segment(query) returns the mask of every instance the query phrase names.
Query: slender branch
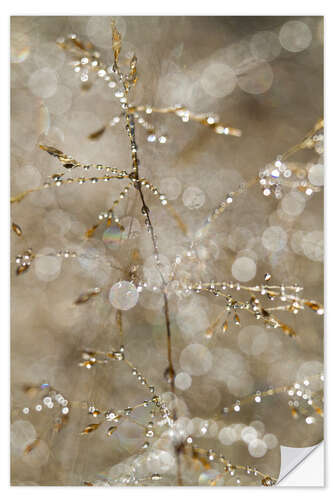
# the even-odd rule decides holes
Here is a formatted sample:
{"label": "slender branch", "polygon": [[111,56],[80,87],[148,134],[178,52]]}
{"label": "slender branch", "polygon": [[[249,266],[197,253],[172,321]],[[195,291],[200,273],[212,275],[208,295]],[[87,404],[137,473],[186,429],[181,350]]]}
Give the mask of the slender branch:
{"label": "slender branch", "polygon": [[[120,70],[118,64],[118,58],[121,45],[121,37],[114,24],[112,25],[113,35],[114,70],[123,85],[125,97],[122,106],[125,113],[126,121],[126,129],[128,134],[132,159],[132,170],[130,177],[134,182],[134,187],[138,190],[142,204],[142,213],[145,217],[145,223],[152,240],[153,250],[156,263],[161,279],[161,287],[164,303],[164,309],[167,338],[168,366],[167,371],[167,378],[170,382],[172,394],[175,394],[175,373],[172,361],[172,347],[171,334],[168,299],[166,289],[167,283],[161,269],[161,263],[156,236],[150,216],[150,210],[145,200],[139,176],[139,169],[140,163],[137,153],[137,146],[135,136],[135,122],[134,117],[129,108],[128,101],[129,90],[136,81],[136,58],[133,58],[130,65],[130,74],[124,75]],[[177,481],[179,486],[182,485],[182,481],[180,467],[180,448],[176,446],[177,468]],[[173,409],[173,419],[177,420],[176,409]]]}

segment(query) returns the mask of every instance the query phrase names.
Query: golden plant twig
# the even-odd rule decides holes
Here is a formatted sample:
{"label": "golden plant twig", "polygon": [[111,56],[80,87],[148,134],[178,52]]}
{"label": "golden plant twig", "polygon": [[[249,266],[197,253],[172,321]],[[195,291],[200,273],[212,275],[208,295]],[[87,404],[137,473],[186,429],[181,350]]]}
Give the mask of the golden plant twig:
{"label": "golden plant twig", "polygon": [[[163,144],[167,141],[167,137],[164,135],[157,137],[155,126],[138,113],[144,113],[145,116],[153,114],[171,114],[181,119],[182,123],[191,122],[195,122],[212,130],[219,135],[227,135],[237,137],[241,137],[242,131],[238,129],[222,123],[219,117],[216,113],[195,113],[191,111],[183,105],[178,105],[162,108],[155,107],[150,105],[130,105],[129,110],[141,126],[148,132],[147,142],[155,142],[158,137],[158,142]],[[112,127],[120,121],[122,115],[119,115],[110,120],[109,123],[104,125],[99,129],[89,134],[88,138],[91,140],[98,140],[104,133],[108,126]]]}
{"label": "golden plant twig", "polygon": [[185,123],[189,121],[193,121],[211,129],[216,133],[238,137],[241,137],[242,133],[241,130],[222,123],[218,115],[214,113],[195,113],[191,111],[183,105],[178,105],[161,108],[147,105],[134,105],[130,107],[130,112],[144,112],[148,114],[154,113],[159,114],[172,114],[180,118]]}
{"label": "golden plant twig", "polygon": [[[124,229],[119,223],[119,218],[114,215],[114,210],[116,206],[120,203],[120,200],[124,199],[128,194],[133,185],[138,182],[143,187],[150,191],[154,196],[158,197],[159,200],[162,206],[166,206],[168,202],[165,195],[160,192],[158,188],[148,181],[147,179],[143,178],[136,180],[133,175],[129,174],[128,177],[132,180],[120,193],[118,198],[114,200],[111,207],[105,212],[103,212],[98,216],[99,220],[96,224],[89,229],[87,231],[85,234],[88,238],[92,236],[97,228],[102,224],[104,218],[106,219],[109,226],[113,220],[123,231]],[[176,219],[175,211],[173,209],[173,215]]]}
{"label": "golden plant twig", "polygon": [[[222,464],[224,473],[228,473],[232,476],[238,471],[246,472],[246,474],[252,474],[259,477],[260,483],[265,486],[272,486],[276,483],[277,479],[262,472],[255,467],[247,465],[246,466],[242,465],[234,464],[222,455],[212,449],[207,449],[199,447],[193,444],[193,439],[190,437],[186,440],[185,451],[190,451],[192,459],[201,463],[206,469],[210,469],[212,463]],[[215,486],[218,478],[223,477],[223,472],[215,478],[210,486]]]}
{"label": "golden plant twig", "polygon": [[304,289],[297,285],[270,285],[265,283],[260,285],[249,286],[229,281],[211,281],[209,282],[200,282],[189,286],[195,290],[200,289],[198,290],[210,291],[214,293],[214,290],[227,290],[227,289],[239,291],[247,291],[264,296],[265,296],[271,300],[278,298],[284,303],[288,303],[284,306],[284,310],[294,312],[304,308],[306,306],[319,315],[324,314],[324,310],[323,305],[316,301],[305,298],[302,298],[296,295]]}
{"label": "golden plant twig", "polygon": [[[266,325],[282,329],[283,333],[293,338],[297,333],[291,327],[272,315],[272,311],[284,311],[296,314],[306,307],[320,315],[324,314],[324,310],[323,305],[316,301],[309,299],[299,297],[298,293],[303,289],[297,285],[270,285],[266,284],[253,286],[247,286],[237,283],[222,281],[217,282],[213,281],[209,282],[199,282],[188,285],[188,289],[198,293],[207,292],[216,296],[223,296],[226,300],[226,307],[206,330],[206,336],[211,337],[216,327],[218,326],[225,311],[229,313],[234,312],[234,323],[239,326],[240,322],[237,311],[245,310],[251,313],[259,320],[263,320]],[[233,298],[227,291],[228,290],[245,291],[265,297],[271,301],[278,299],[282,301],[282,305],[275,307],[264,307],[256,296],[252,295],[249,301],[244,301]],[[229,324],[225,320],[221,332],[226,333]]]}
{"label": "golden plant twig", "polygon": [[120,178],[128,177],[127,171],[123,170],[119,170],[118,168],[101,164],[85,164],[80,162],[76,160],[71,156],[66,155],[66,154],[59,150],[50,146],[40,145],[40,149],[46,152],[60,161],[62,165],[66,170],[70,170],[78,168],[82,168],[86,171],[91,170],[89,169],[94,168],[99,171],[103,170],[107,173],[116,174],[120,176]]}
{"label": "golden plant twig", "polygon": [[315,124],[313,128],[307,133],[300,143],[299,143],[292,147],[283,154],[281,158],[283,162],[284,161],[288,158],[293,155],[297,152],[303,149],[311,149],[314,147],[315,143],[316,142],[314,137],[317,133],[318,132],[324,128],[324,121],[321,117]]}
{"label": "golden plant twig", "polygon": [[[305,393],[306,389],[310,387],[311,381],[318,379],[322,380],[324,379],[323,374],[315,374],[307,377],[302,383],[296,382],[292,384],[286,384],[275,388],[271,387],[264,391],[258,391],[237,401],[232,405],[223,408],[223,413],[227,414],[233,411],[239,413],[242,407],[251,403],[260,404],[264,398],[285,393],[292,398],[304,401],[308,408],[313,410],[321,417],[323,417],[323,411],[313,400],[316,396],[317,393],[314,393],[304,399],[303,397]],[[306,417],[310,414],[304,411],[297,405],[297,410],[293,405],[291,413],[293,417],[298,416],[298,411],[301,411]]]}
{"label": "golden plant twig", "polygon": [[40,191],[46,189],[58,187],[71,184],[76,183],[81,185],[89,182],[95,184],[100,181],[108,182],[114,179],[123,179],[129,177],[125,175],[121,176],[119,174],[115,175],[109,175],[90,177],[86,177],[62,178],[62,174],[55,174],[52,179],[48,180],[41,186],[24,191],[15,196],[11,197],[10,202],[15,203],[21,202],[26,196],[32,193]]}
{"label": "golden plant twig", "polygon": [[[137,147],[135,135],[135,124],[133,116],[129,109],[128,99],[129,91],[136,81],[132,77],[133,75],[132,70],[133,62],[130,63],[130,72],[127,74],[122,73],[118,65],[118,59],[119,53],[116,52],[114,47],[114,70],[120,81],[123,85],[124,93],[124,98],[122,103],[122,109],[124,110],[126,119],[126,128],[128,135],[131,154],[132,166],[131,178],[134,180],[134,187],[138,190],[142,205],[142,213],[145,217],[145,223],[151,238],[155,258],[157,266],[161,279],[162,285],[161,290],[164,302],[164,309],[167,338],[168,362],[168,371],[170,380],[171,390],[174,394],[175,390],[174,380],[175,378],[175,372],[172,361],[171,334],[168,299],[166,291],[166,282],[163,274],[161,270],[161,264],[156,235],[150,216],[150,209],[145,200],[139,174],[139,168],[140,164],[137,153]],[[118,40],[118,34],[114,24],[112,24],[113,39]]]}
{"label": "golden plant twig", "polygon": [[[206,232],[211,223],[217,219],[225,210],[229,206],[233,203],[234,199],[252,187],[259,183],[262,186],[263,192],[266,196],[271,194],[273,188],[269,181],[278,177],[278,181],[279,185],[283,185],[292,188],[296,188],[301,191],[311,190],[311,194],[322,190],[318,187],[312,185],[309,181],[292,180],[282,175],[285,160],[293,155],[301,149],[314,147],[315,142],[313,138],[318,131],[323,128],[324,124],[323,120],[319,119],[309,133],[308,132],[301,142],[296,144],[283,154],[277,156],[277,159],[273,165],[267,169],[267,173],[263,176],[259,171],[259,175],[240,185],[238,189],[227,194],[226,198],[217,206],[204,222],[198,234],[201,232]],[[288,169],[295,174],[299,173],[299,167],[292,165],[288,165]],[[281,168],[281,174],[280,176],[279,168]],[[265,189],[269,191],[266,194]]]}
{"label": "golden plant twig", "polygon": [[[57,42],[59,47],[74,54],[79,59],[75,61],[74,69],[78,72],[83,71],[86,76],[88,70],[95,72],[101,78],[112,88],[116,87],[117,83],[114,78],[115,74],[120,76],[120,84],[134,86],[137,80],[136,66],[137,62],[135,55],[132,57],[129,64],[130,69],[128,73],[124,74],[120,71],[119,64],[119,57],[122,45],[121,36],[113,21],[111,26],[113,36],[112,45],[114,60],[112,67],[107,65],[100,59],[100,54],[90,42],[83,42],[74,34],[69,35],[66,39],[61,39]],[[216,133],[238,137],[242,134],[241,130],[222,123],[218,115],[214,113],[195,113],[191,111],[184,106],[178,105],[161,108],[155,107],[148,105],[129,105],[129,112],[132,114],[140,112],[163,114],[173,114],[181,119],[184,123],[191,121],[196,122],[211,129]],[[91,139],[97,139],[105,132],[106,126],[105,125],[88,137]],[[124,97],[117,90],[121,99]],[[151,132],[155,131],[153,127],[149,131]]]}
{"label": "golden plant twig", "polygon": [[[57,412],[58,417],[52,424],[52,430],[53,436],[57,433],[61,431],[68,422],[72,407],[72,403],[63,396],[64,395],[47,382],[36,385],[24,385],[22,389],[25,395],[32,399],[39,395],[39,399],[32,404],[24,407],[21,411],[24,415],[29,415],[32,405],[35,411],[40,412],[44,409],[52,410]],[[27,446],[25,450],[26,454],[30,453],[39,443],[38,440],[43,436],[40,434],[38,438],[32,444]],[[47,433],[49,429],[46,429],[44,433]]]}
{"label": "golden plant twig", "polygon": [[120,170],[115,167],[108,166],[100,164],[83,164],[72,158],[56,148],[49,146],[40,145],[40,148],[52,156],[58,159],[66,170],[70,170],[78,168],[82,168],[86,171],[93,167],[98,171],[105,170],[106,174],[104,176],[82,177],[64,178],[64,173],[58,173],[53,175],[50,180],[47,181],[41,186],[27,190],[11,198],[11,203],[16,203],[22,201],[28,194],[53,187],[59,187],[64,185],[73,183],[84,184],[88,182],[95,184],[99,181],[107,182],[113,179],[123,179],[130,178],[129,174],[124,170]]}
{"label": "golden plant twig", "polygon": [[[94,233],[106,217],[108,220],[108,225],[110,225],[112,219],[117,224],[119,223],[119,219],[113,215],[114,208],[119,204],[120,200],[125,198],[133,184],[139,182],[141,186],[142,186],[151,191],[151,193],[159,198],[160,202],[163,206],[167,204],[166,196],[159,191],[159,189],[146,179],[144,178],[137,179],[133,173],[129,174],[124,170],[120,170],[116,168],[101,164],[84,164],[63,153],[63,152],[53,147],[40,145],[40,148],[59,160],[64,168],[71,170],[74,168],[83,168],[84,170],[88,170],[93,167],[99,171],[104,170],[108,174],[110,173],[119,179],[129,178],[132,181],[119,193],[119,198],[115,200],[107,212],[107,218],[104,213],[99,215],[99,222],[87,230],[85,234],[88,238],[93,236]],[[54,180],[58,186],[69,181],[75,181],[71,179],[63,179],[61,174],[56,174]],[[110,177],[109,175],[101,178],[94,177],[89,179],[91,182],[95,183],[100,179],[106,180]],[[78,182],[83,182],[84,178],[79,178]]]}

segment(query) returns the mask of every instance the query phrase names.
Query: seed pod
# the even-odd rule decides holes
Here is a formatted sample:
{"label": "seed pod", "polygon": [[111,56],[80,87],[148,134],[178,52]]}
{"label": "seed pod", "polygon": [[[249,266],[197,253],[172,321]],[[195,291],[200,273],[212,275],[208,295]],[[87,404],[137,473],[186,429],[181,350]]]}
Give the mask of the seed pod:
{"label": "seed pod", "polygon": [[106,128],[104,125],[103,127],[92,133],[87,137],[91,140],[95,140],[100,138],[104,133],[106,129]]}
{"label": "seed pod", "polygon": [[68,415],[63,415],[60,419],[60,420],[56,422],[54,426],[54,430],[57,432],[60,432],[64,426],[68,421],[69,417]]}
{"label": "seed pod", "polygon": [[84,435],[85,435],[90,433],[96,430],[100,425],[100,423],[94,423],[89,425],[79,434]]}
{"label": "seed pod", "polygon": [[19,275],[25,272],[30,268],[30,264],[23,264],[25,265],[21,264],[23,265],[18,266],[16,270],[16,274]]}
{"label": "seed pod", "polygon": [[12,225],[12,229],[15,233],[18,236],[22,236],[23,233],[21,228],[20,227],[20,226],[13,222]]}
{"label": "seed pod", "polygon": [[25,447],[24,451],[24,455],[26,455],[28,454],[39,444],[40,440],[41,439],[37,438],[31,443]]}
{"label": "seed pod", "polygon": [[88,301],[94,296],[98,295],[101,291],[99,288],[96,288],[92,290],[82,294],[78,297],[74,303],[76,305],[82,304],[87,302]]}
{"label": "seed pod", "polygon": [[77,38],[71,38],[71,42],[77,47],[82,50],[86,50],[86,48],[82,42]]}
{"label": "seed pod", "polygon": [[280,327],[283,331],[284,333],[290,337],[294,337],[296,336],[296,332],[289,326],[284,324],[281,324]]}
{"label": "seed pod", "polygon": [[306,300],[305,305],[315,312],[320,315],[323,314],[324,310],[322,305],[317,302],[313,301],[307,301]]}
{"label": "seed pod", "polygon": [[205,334],[206,338],[211,338],[213,334],[213,328],[209,327],[206,330]]}
{"label": "seed pod", "polygon": [[117,426],[113,426],[109,427],[108,432],[107,430],[107,435],[110,436],[117,430]]}
{"label": "seed pod", "polygon": [[64,155],[64,153],[57,149],[53,147],[49,146],[40,145],[40,149],[41,149],[47,152],[52,156],[59,158],[59,157]]}
{"label": "seed pod", "polygon": [[273,486],[275,483],[273,479],[271,477],[267,476],[262,479],[262,485],[265,486]]}
{"label": "seed pod", "polygon": [[92,237],[95,231],[99,226],[99,224],[96,224],[86,231],[85,236],[88,238]]}

